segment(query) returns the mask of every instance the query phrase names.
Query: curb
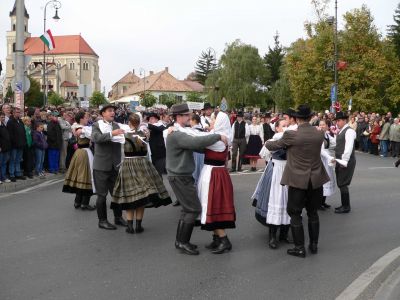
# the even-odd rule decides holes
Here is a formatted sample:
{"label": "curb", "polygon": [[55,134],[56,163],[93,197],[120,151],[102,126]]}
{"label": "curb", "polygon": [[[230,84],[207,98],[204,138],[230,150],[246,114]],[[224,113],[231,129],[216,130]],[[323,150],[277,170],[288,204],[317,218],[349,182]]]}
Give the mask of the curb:
{"label": "curb", "polygon": [[19,180],[15,181],[17,182],[4,183],[0,185],[0,194],[11,193],[19,191],[33,186],[41,184],[50,180],[63,179],[65,174],[48,174],[45,179],[40,179],[42,178],[34,177],[33,179]]}
{"label": "curb", "polygon": [[376,300],[396,300],[400,299],[400,267],[399,267],[391,274],[385,282],[383,282],[381,286],[375,295],[373,299]]}
{"label": "curb", "polygon": [[373,299],[375,295],[380,288],[383,282],[387,280],[400,265],[400,247],[398,247],[389,252],[379,259],[369,268],[363,273],[346,288],[335,300],[350,300]]}

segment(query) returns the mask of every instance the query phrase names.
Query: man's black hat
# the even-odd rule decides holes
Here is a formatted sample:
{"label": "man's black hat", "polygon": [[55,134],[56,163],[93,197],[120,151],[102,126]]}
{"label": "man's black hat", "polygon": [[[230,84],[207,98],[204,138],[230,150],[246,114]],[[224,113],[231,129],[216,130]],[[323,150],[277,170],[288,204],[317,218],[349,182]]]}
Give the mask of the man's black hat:
{"label": "man's black hat", "polygon": [[117,108],[116,106],[110,103],[111,104],[107,104],[102,107],[100,111],[100,114],[102,114],[105,110],[109,108],[113,108],[114,110],[114,112]]}
{"label": "man's black hat", "polygon": [[151,117],[158,118],[156,119],[160,120],[160,116],[155,112],[151,112],[147,114],[147,116],[150,120]]}
{"label": "man's black hat", "polygon": [[305,104],[301,104],[303,105],[299,105],[297,110],[294,115],[294,117],[304,119],[306,119],[312,116],[313,114],[313,113],[310,108],[309,105]]}
{"label": "man's black hat", "polygon": [[204,105],[203,110],[212,109],[212,108],[211,104],[207,102],[208,103],[204,103]]}
{"label": "man's black hat", "polygon": [[188,106],[187,103],[182,103],[180,104],[176,104],[172,105],[171,110],[171,114],[174,115],[186,114],[190,114],[190,111]]}
{"label": "man's black hat", "polygon": [[347,113],[340,111],[336,113],[334,120],[343,119],[348,119],[349,117]]}
{"label": "man's black hat", "polygon": [[283,114],[285,114],[291,117],[295,117],[296,111],[294,109],[290,108],[288,108],[288,110]]}
{"label": "man's black hat", "polygon": [[243,118],[244,116],[244,115],[243,111],[239,111],[237,114],[237,117],[239,117]]}

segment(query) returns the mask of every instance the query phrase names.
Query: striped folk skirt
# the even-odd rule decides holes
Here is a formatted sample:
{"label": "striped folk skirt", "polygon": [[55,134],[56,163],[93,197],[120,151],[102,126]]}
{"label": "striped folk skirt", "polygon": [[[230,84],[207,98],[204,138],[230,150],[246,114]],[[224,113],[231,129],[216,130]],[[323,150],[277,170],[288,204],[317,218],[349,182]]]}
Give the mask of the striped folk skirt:
{"label": "striped folk skirt", "polygon": [[169,195],[163,183],[162,179],[150,161],[145,157],[125,157],[120,168],[118,176],[114,187],[111,208],[118,207],[124,210],[130,210],[145,206],[157,207],[167,205],[172,203]]}

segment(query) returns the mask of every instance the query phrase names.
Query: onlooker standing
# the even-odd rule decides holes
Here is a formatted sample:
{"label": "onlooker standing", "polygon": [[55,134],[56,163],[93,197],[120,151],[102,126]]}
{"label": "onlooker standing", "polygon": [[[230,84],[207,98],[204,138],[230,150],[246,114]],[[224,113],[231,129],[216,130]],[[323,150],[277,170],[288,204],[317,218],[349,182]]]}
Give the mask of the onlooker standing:
{"label": "onlooker standing", "polygon": [[[243,112],[239,111],[237,115],[237,119],[232,126],[232,166],[230,172],[242,171],[242,164],[243,156],[246,150],[247,144],[247,140],[250,136],[250,132],[249,125],[244,121],[243,116],[244,118]],[[239,159],[237,167],[236,166],[238,151],[239,149]]]}
{"label": "onlooker standing", "polygon": [[9,133],[5,124],[5,114],[2,112],[0,112],[0,183],[5,182],[10,182],[10,180],[6,177],[7,165],[7,161],[8,163],[10,157],[11,143]]}
{"label": "onlooker standing", "polygon": [[60,151],[63,145],[62,130],[60,125],[58,121],[58,112],[55,111],[51,113],[51,118],[49,123],[47,127],[47,132],[48,154],[48,164],[49,172],[55,174],[59,171]]}
{"label": "onlooker standing", "polygon": [[66,162],[68,145],[68,141],[71,139],[72,135],[72,131],[71,126],[73,122],[73,116],[71,112],[64,112],[62,116],[59,120],[59,122],[62,132],[62,146],[60,150],[60,162],[59,166],[60,172],[64,173],[66,170]]}
{"label": "onlooker standing", "polygon": [[9,104],[4,104],[2,107],[2,112],[4,113],[5,117],[4,125],[5,124],[6,126],[8,122],[10,117],[11,117],[11,108]]}
{"label": "onlooker standing", "polygon": [[24,180],[27,178],[24,176],[22,176],[21,168],[20,167],[23,154],[23,150],[26,145],[26,137],[25,128],[23,123],[20,118],[21,112],[19,108],[14,108],[12,111],[12,115],[7,123],[7,127],[9,134],[11,142],[11,152],[9,166],[10,181],[14,182],[18,179]]}
{"label": "onlooker standing", "polygon": [[379,136],[381,153],[381,156],[386,157],[387,157],[388,153],[389,141],[390,121],[388,117],[385,117],[381,132]]}
{"label": "onlooker standing", "polygon": [[23,150],[23,163],[24,175],[28,177],[29,178],[33,178],[34,162],[34,155],[35,157],[34,149],[32,146],[32,138],[31,127],[32,123],[31,118],[26,116],[22,118],[25,127],[26,143],[26,144]]}
{"label": "onlooker standing", "polygon": [[35,124],[35,129],[32,135],[33,147],[34,147],[35,155],[35,169],[36,173],[39,177],[44,178],[43,166],[45,154],[45,152],[48,146],[44,132],[43,134],[44,127],[43,123],[37,122]]}
{"label": "onlooker standing", "polygon": [[378,147],[379,143],[379,135],[381,131],[381,126],[380,128],[378,119],[375,119],[374,123],[373,121],[373,124],[370,136],[371,144],[371,154],[378,155],[379,155]]}
{"label": "onlooker standing", "polygon": [[390,140],[391,144],[391,148],[392,154],[391,152],[392,157],[396,157],[399,155],[400,145],[400,128],[399,119],[397,118],[395,118],[393,123],[390,128],[389,135]]}

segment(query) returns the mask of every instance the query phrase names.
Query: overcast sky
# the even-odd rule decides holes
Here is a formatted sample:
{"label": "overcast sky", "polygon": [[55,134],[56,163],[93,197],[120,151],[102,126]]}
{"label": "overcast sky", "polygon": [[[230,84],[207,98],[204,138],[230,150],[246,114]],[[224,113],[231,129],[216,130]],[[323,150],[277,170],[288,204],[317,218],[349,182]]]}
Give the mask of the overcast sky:
{"label": "overcast sky", "polygon": [[[279,30],[281,43],[287,47],[298,38],[304,36],[304,21],[316,19],[310,0],[204,0],[200,1],[190,0],[118,0],[109,1],[89,0],[61,0],[63,6],[59,11],[60,21],[56,24],[51,18],[54,14],[53,10],[48,8],[47,13],[48,18],[47,27],[52,30],[53,35],[81,34],[100,57],[100,78],[107,91],[118,80],[130,70],[135,69],[137,75],[140,68],[146,69],[146,75],[151,70],[157,72],[168,66],[171,74],[183,80],[194,68],[195,63],[202,50],[213,47],[219,57],[222,53],[226,44],[238,39],[257,47],[262,56],[267,50],[269,45],[273,45],[273,34]],[[351,9],[360,7],[364,3],[370,8],[375,19],[375,23],[381,33],[385,35],[387,25],[392,24],[394,11],[400,0],[339,0],[339,17]],[[32,36],[41,36],[43,28],[43,7],[47,0],[24,0],[30,17],[29,30]],[[6,54],[6,31],[10,29],[9,13],[14,4],[14,0],[0,0],[0,59],[4,61]],[[334,15],[334,1],[332,0],[329,10]],[[339,18],[339,27],[343,22],[343,17]]]}

